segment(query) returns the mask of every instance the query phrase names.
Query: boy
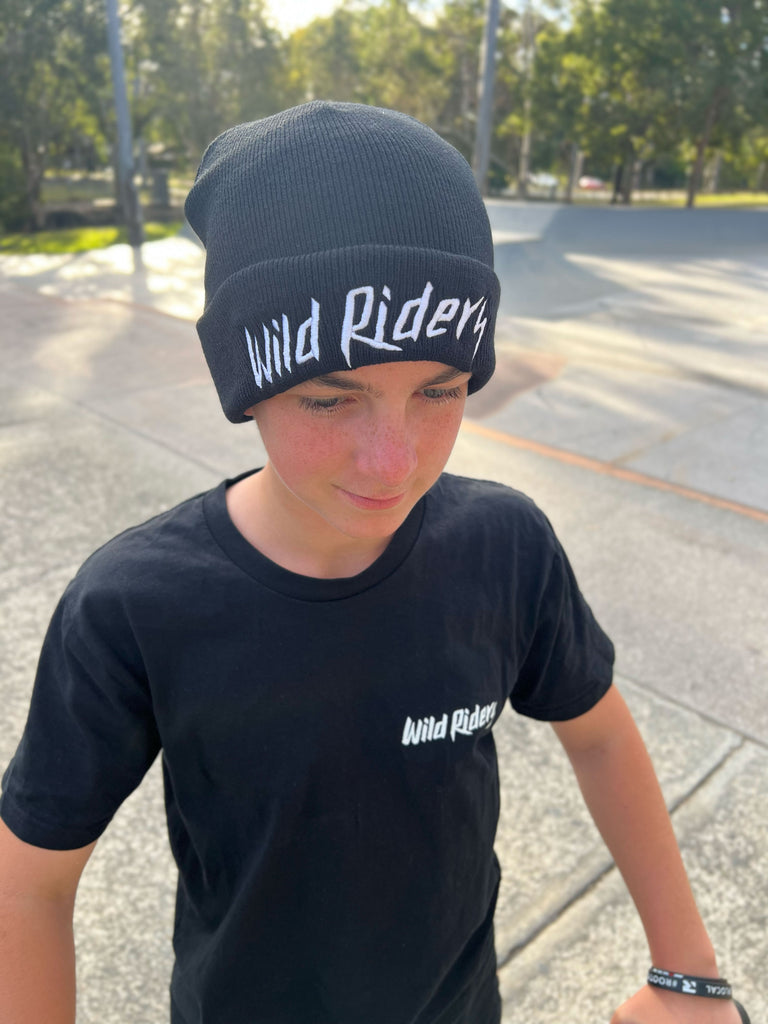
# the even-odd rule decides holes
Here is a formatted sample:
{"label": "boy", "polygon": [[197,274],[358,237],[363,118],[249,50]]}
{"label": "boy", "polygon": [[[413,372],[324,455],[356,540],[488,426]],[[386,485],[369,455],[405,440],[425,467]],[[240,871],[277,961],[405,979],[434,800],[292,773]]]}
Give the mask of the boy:
{"label": "boy", "polygon": [[206,152],[186,206],[190,222],[206,245],[206,308],[197,328],[225,412],[232,421],[256,420],[268,455],[267,464],[117,537],[87,561],[62,598],[44,643],[27,729],[4,779],[0,841],[3,877],[0,1019],[18,1024],[71,1024],[75,1016],[71,919],[76,884],[94,844],[117,808],[162,749],[170,841],[180,870],[170,1014],[173,1024],[497,1024],[501,1020],[492,935],[498,868],[492,851],[499,792],[491,728],[508,698],[519,712],[552,722],[641,914],[657,974],[614,1015],[616,1024],[736,1024],[739,1019],[693,901],[660,793],[638,734],[611,680],[612,648],[580,594],[566,559],[545,518],[516,491],[443,474],[468,394],[484,385],[493,371],[493,333],[498,297],[488,219],[466,162],[433,132],[401,114],[348,104],[312,103],[225,133]]}

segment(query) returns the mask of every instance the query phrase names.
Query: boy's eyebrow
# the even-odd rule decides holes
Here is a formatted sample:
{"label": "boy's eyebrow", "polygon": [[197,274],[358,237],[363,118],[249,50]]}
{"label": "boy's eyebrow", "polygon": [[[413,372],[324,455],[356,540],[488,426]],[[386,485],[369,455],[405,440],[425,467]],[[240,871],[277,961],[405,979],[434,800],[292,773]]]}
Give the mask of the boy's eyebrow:
{"label": "boy's eyebrow", "polygon": [[432,385],[438,385],[448,383],[458,377],[469,371],[463,371],[453,367],[446,367],[446,369],[436,376],[430,379],[421,386]]}
{"label": "boy's eyebrow", "polygon": [[[343,376],[336,376],[332,374],[318,376],[303,383],[307,385],[318,384],[331,388],[348,391],[360,391],[375,394],[379,393],[375,389]],[[446,367],[446,369],[435,376],[427,378],[419,387],[438,386],[447,383],[462,375],[466,372],[452,367]]]}

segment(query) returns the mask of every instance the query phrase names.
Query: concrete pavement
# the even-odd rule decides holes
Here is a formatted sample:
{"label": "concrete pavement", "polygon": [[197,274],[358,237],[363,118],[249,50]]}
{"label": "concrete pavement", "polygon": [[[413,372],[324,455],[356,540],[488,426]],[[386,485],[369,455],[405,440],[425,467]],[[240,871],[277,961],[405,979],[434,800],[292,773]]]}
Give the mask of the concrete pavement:
{"label": "concrete pavement", "polygon": [[[490,203],[504,303],[498,329],[499,373],[472,402],[449,468],[505,481],[531,494],[553,519],[593,608],[616,641],[618,681],[636,714],[656,764],[700,902],[728,976],[757,1024],[768,1017],[764,970],[767,961],[768,629],[765,582],[768,577],[768,233],[765,216],[698,217],[710,211],[569,210],[552,204]],[[192,242],[180,239],[145,246],[140,267],[126,246],[76,257],[0,257],[0,446],[2,561],[0,566],[1,762],[10,756],[22,726],[41,634],[61,589],[86,554],[116,531],[263,458],[256,430],[227,424],[217,404],[191,324],[201,305],[201,254]],[[648,963],[642,932],[584,808],[567,765],[549,729],[508,712],[496,729],[504,790],[498,849],[505,875],[496,921],[506,1024],[596,1024],[642,983]],[[173,901],[172,865],[166,847],[159,775],[154,769],[102,839],[84,878],[76,917],[81,974],[78,1024],[159,1024],[166,1019]]]}

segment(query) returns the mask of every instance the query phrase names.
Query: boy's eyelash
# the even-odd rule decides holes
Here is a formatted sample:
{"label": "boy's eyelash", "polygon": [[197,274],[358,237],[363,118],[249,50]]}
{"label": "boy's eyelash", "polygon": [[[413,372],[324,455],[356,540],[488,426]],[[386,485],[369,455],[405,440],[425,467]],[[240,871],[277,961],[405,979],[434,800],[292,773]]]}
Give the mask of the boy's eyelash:
{"label": "boy's eyelash", "polygon": [[[345,405],[345,398],[341,396],[318,397],[300,396],[299,401],[299,407],[315,414],[330,416],[340,411]],[[426,387],[419,393],[431,404],[440,404],[461,398],[464,394],[463,387],[444,388],[440,387]]]}
{"label": "boy's eyelash", "polygon": [[464,393],[463,387],[442,388],[437,387],[433,388],[424,388],[422,393],[430,402],[437,403],[451,401],[463,397]]}
{"label": "boy's eyelash", "polygon": [[299,399],[299,407],[311,412],[323,415],[332,415],[341,409],[344,399],[340,397],[335,396],[324,398],[317,397],[301,396]]}

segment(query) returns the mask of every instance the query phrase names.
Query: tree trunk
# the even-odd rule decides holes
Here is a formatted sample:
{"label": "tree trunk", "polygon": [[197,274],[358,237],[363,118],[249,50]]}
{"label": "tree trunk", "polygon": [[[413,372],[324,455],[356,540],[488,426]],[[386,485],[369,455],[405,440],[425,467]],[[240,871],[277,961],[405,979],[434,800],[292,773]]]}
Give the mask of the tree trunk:
{"label": "tree trunk", "polygon": [[39,154],[32,145],[29,138],[25,132],[21,148],[22,163],[25,179],[25,190],[30,219],[30,228],[37,231],[44,229],[45,217],[41,196],[41,192],[45,157]]}
{"label": "tree trunk", "polygon": [[624,168],[623,162],[621,162],[616,165],[613,182],[613,193],[610,201],[611,205],[615,205],[619,200],[621,193],[621,183],[623,178]]}
{"label": "tree trunk", "polygon": [[612,205],[619,203],[630,206],[633,180],[634,154],[630,148],[625,153],[621,161],[616,168],[613,185],[613,194],[611,200]]}
{"label": "tree trunk", "polygon": [[719,190],[723,159],[721,150],[717,150],[711,160],[705,164],[702,186],[702,191],[711,194],[716,194]]}
{"label": "tree trunk", "polygon": [[696,194],[699,189],[702,176],[705,155],[717,117],[717,113],[721,98],[720,91],[716,90],[707,109],[703,131],[697,142],[695,162],[689,179],[686,203],[686,208],[693,208]]}
{"label": "tree trunk", "polygon": [[631,183],[631,192],[635,192],[640,190],[642,186],[644,165],[642,160],[637,158],[633,161]]}
{"label": "tree trunk", "polygon": [[530,99],[526,96],[525,105],[525,126],[521,141],[518,167],[517,190],[516,192],[517,198],[527,198],[528,192],[528,184],[530,168],[530,146],[531,140],[530,117]]}
{"label": "tree trunk", "polygon": [[634,172],[634,167],[635,163],[633,154],[629,153],[623,164],[623,172],[621,184],[621,201],[623,205],[630,205],[632,197]]}
{"label": "tree trunk", "polygon": [[564,201],[571,204],[573,197],[573,191],[577,183],[582,171],[584,159],[584,153],[580,149],[577,143],[573,142],[570,147],[570,161],[569,174]]}

